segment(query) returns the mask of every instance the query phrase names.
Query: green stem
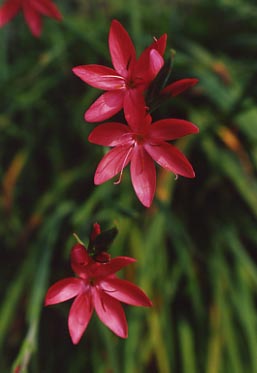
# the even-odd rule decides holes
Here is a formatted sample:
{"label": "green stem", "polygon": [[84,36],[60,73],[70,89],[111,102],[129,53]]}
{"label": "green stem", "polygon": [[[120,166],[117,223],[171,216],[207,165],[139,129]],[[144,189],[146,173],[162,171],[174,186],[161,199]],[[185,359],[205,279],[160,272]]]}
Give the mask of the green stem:
{"label": "green stem", "polygon": [[12,366],[12,371],[19,369],[19,373],[28,373],[28,366],[32,356],[36,349],[37,344],[36,342],[41,313],[42,309],[42,305],[47,286],[47,281],[49,274],[50,263],[55,243],[57,238],[57,234],[59,231],[58,227],[61,223],[66,215],[70,212],[73,207],[72,203],[67,203],[60,207],[54,215],[47,223],[43,229],[37,252],[41,254],[38,262],[40,264],[37,268],[37,272],[34,280],[34,284],[27,309],[28,331],[23,342],[19,353]]}

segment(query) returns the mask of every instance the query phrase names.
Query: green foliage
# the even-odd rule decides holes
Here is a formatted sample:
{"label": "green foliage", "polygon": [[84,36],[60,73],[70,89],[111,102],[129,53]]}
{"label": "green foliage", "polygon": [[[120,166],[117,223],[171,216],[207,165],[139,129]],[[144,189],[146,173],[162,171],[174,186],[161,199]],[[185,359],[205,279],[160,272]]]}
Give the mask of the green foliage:
{"label": "green foliage", "polygon": [[[257,26],[256,22],[257,8],[253,1],[203,1],[134,0],[129,3],[124,0],[98,1],[56,1],[65,16],[62,24],[44,18],[44,33],[38,41],[32,37],[22,19],[18,17],[0,31],[0,83],[1,87],[0,118],[0,160],[1,192],[0,201],[1,235],[0,372],[8,372],[20,365],[19,372],[48,373],[54,372],[137,373],[150,372],[173,373],[234,373],[257,372],[257,323],[256,308],[257,286],[257,178],[257,79],[256,56]],[[200,134],[178,141],[177,145],[187,154],[196,172],[195,180],[179,179],[159,169],[156,198],[152,208],[144,209],[134,195],[127,170],[120,185],[114,185],[111,181],[97,187],[93,185],[94,170],[102,155],[102,148],[88,143],[87,137],[93,126],[83,121],[83,113],[100,92],[79,81],[71,72],[73,66],[90,63],[110,64],[107,41],[110,20],[119,19],[131,34],[139,52],[147,45],[153,35],[168,34],[168,48],[176,50],[170,81],[186,77],[197,77],[201,82],[189,91],[173,99],[158,109],[158,116],[188,119],[200,126]],[[68,303],[49,308],[43,308],[43,299],[48,286],[57,280],[70,275],[69,250],[75,242],[72,232],[76,232],[83,241],[87,240],[92,224],[97,221],[106,229],[116,226],[119,232],[110,250],[111,255],[131,255],[137,258],[137,264],[126,269],[122,276],[140,285],[155,303],[152,309],[126,307],[129,329],[129,339],[120,341],[94,317],[78,347],[72,345],[67,330]]]}

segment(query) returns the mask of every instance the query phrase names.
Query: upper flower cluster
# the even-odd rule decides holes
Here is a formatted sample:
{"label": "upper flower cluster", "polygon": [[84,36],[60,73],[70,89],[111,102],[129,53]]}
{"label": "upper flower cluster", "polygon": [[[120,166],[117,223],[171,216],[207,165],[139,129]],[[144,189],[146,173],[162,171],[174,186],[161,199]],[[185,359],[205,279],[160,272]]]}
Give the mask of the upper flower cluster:
{"label": "upper flower cluster", "polygon": [[42,16],[47,16],[55,19],[59,21],[63,18],[57,7],[51,0],[6,0],[0,9],[0,27],[2,27],[16,16],[19,11],[22,11],[27,24],[31,31],[34,36],[39,37],[42,31]]}
{"label": "upper flower cluster", "polygon": [[[193,123],[179,119],[164,119],[153,122],[150,113],[151,108],[145,99],[157,80],[157,97],[153,97],[158,103],[170,96],[175,96],[196,84],[199,80],[192,78],[184,79],[174,82],[163,88],[162,83],[167,80],[167,74],[163,78],[161,72],[165,72],[164,53],[166,48],[167,34],[162,35],[159,39],[154,39],[153,43],[145,49],[137,60],[135,48],[127,32],[117,20],[112,20],[109,35],[109,47],[113,68],[93,64],[74,67],[73,72],[85,82],[94,87],[105,91],[89,108],[85,114],[85,120],[89,122],[98,122],[108,119],[123,109],[127,124],[112,122],[102,124],[95,128],[89,136],[89,142],[113,148],[106,154],[97,167],[94,180],[95,184],[100,184],[112,178],[118,174],[122,175],[123,169],[130,163],[130,170],[132,182],[136,195],[144,206],[149,207],[152,202],[156,187],[156,172],[154,162],[175,174],[191,178],[195,176],[192,166],[183,154],[175,147],[167,142],[190,134],[197,133],[198,129]],[[120,177],[116,183],[120,182]]]}
{"label": "upper flower cluster", "polygon": [[[45,298],[45,305],[53,305],[70,299],[75,298],[69,312],[68,323],[69,332],[73,343],[77,344],[85,331],[92,316],[94,310],[102,322],[119,337],[124,338],[128,337],[128,328],[125,314],[120,302],[135,306],[141,306],[150,307],[152,303],[142,290],[131,282],[117,278],[116,273],[124,267],[136,261],[134,258],[122,256],[111,259],[109,254],[101,250],[96,250],[103,246],[106,241],[110,241],[109,234],[112,230],[106,232],[101,235],[99,225],[95,224],[93,228],[89,245],[87,249],[83,244],[79,243],[74,246],[71,251],[71,266],[77,277],[71,277],[60,280],[50,287]],[[92,241],[95,246],[92,251]]]}
{"label": "upper flower cluster", "polygon": [[109,34],[109,48],[112,62],[114,69],[99,65],[84,65],[73,68],[73,72],[85,82],[94,87],[107,91],[99,97],[85,113],[85,119],[90,122],[97,122],[105,120],[109,118],[118,112],[124,107],[132,92],[135,91],[144,92],[163,66],[164,62],[163,56],[166,46],[167,35],[165,34],[161,37],[153,42],[141,55],[137,61],[135,48],[127,32],[118,21],[113,20],[111,26]]}

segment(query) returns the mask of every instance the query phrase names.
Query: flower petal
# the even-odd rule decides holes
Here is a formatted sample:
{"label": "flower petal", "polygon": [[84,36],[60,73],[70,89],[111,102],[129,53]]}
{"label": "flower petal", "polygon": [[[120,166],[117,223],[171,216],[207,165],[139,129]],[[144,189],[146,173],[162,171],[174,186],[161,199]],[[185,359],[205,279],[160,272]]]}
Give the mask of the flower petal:
{"label": "flower petal", "polygon": [[136,64],[135,69],[134,75],[135,75],[137,79],[140,79],[145,82],[146,86],[153,80],[163,66],[164,62],[163,56],[166,46],[167,35],[165,33],[162,37],[152,43],[149,47],[144,50]]}
{"label": "flower petal", "polygon": [[123,78],[117,74],[115,70],[108,67],[93,64],[89,65],[83,65],[75,67],[72,70],[75,75],[76,75],[82,80],[88,84],[96,88],[106,90],[114,90],[125,89],[125,82]]}
{"label": "flower petal", "polygon": [[83,278],[87,278],[87,267],[92,261],[92,259],[88,254],[84,245],[77,243],[79,244],[74,245],[72,248],[70,255],[71,262],[71,266],[73,270],[79,277]]}
{"label": "flower petal", "polygon": [[77,344],[80,340],[83,334],[87,327],[92,315],[93,310],[92,297],[90,292],[84,293],[78,296],[74,301],[72,305],[69,313],[68,322],[69,331],[73,344]]}
{"label": "flower petal", "polygon": [[153,49],[150,51],[149,58],[149,64],[147,72],[147,83],[150,84],[151,82],[156,76],[164,65],[164,60],[157,50]]}
{"label": "flower petal", "polygon": [[161,166],[166,169],[167,169],[177,175],[180,175],[191,178],[195,177],[194,171],[191,165],[185,156],[174,146],[168,143],[164,142],[154,143],[144,145],[146,150],[153,159]]}
{"label": "flower petal", "polygon": [[8,0],[4,2],[0,9],[0,27],[4,26],[7,23],[13,18],[15,17],[21,7],[20,5],[20,1],[18,0]]}
{"label": "flower petal", "polygon": [[154,41],[150,46],[149,48],[151,49],[155,49],[159,52],[161,56],[163,56],[166,48],[167,38],[167,34],[165,33],[159,38],[155,40]]}
{"label": "flower petal", "polygon": [[94,179],[94,183],[97,185],[101,184],[117,175],[126,167],[129,162],[131,158],[132,148],[130,144],[126,145],[121,145],[114,148],[109,151],[102,159],[98,165],[95,174]]}
{"label": "flower petal", "polygon": [[122,76],[126,78],[128,74],[128,70],[132,67],[134,63],[136,58],[136,54],[134,46],[128,33],[123,27],[117,20],[113,20],[111,24],[109,35],[109,48],[112,61],[114,67],[118,73]]}
{"label": "flower petal", "polygon": [[82,289],[83,285],[82,281],[80,279],[71,277],[71,278],[62,279],[54,284],[49,288],[45,297],[45,304],[46,306],[63,302],[72,298],[78,295]]}
{"label": "flower petal", "polygon": [[114,278],[105,278],[101,283],[101,288],[112,297],[122,302],[135,306],[141,306],[148,307],[152,306],[152,302],[150,300],[146,295],[139,287],[128,281],[122,279]]}
{"label": "flower petal", "polygon": [[119,90],[115,91],[110,91],[106,92],[99,97],[90,107],[85,114],[85,120],[89,122],[100,122],[110,118],[121,110],[123,106],[124,94],[124,90]]}
{"label": "flower petal", "polygon": [[84,266],[88,264],[90,260],[90,258],[87,251],[86,250],[85,246],[79,243],[77,243],[72,247],[70,255],[71,259],[71,262],[75,264],[84,265]]}
{"label": "flower petal", "polygon": [[199,131],[199,130],[197,126],[196,126],[192,123],[188,121],[179,119],[175,119],[171,118],[173,119],[165,119],[154,122],[150,128],[150,137],[157,140],[172,140],[191,134],[200,132]]}
{"label": "flower petal", "polygon": [[100,277],[103,278],[107,276],[109,276],[117,272],[126,266],[136,261],[137,260],[131,257],[121,256],[120,257],[116,257],[112,259],[109,262],[105,263],[95,263],[95,265],[92,265],[90,269],[92,277],[98,278]]}
{"label": "flower petal", "polygon": [[149,155],[144,149],[143,146],[136,146],[134,149],[132,158],[131,159],[131,163],[130,170],[132,183],[136,194],[142,204],[146,207],[150,207],[153,199],[156,187],[156,172],[154,163],[152,159]]}
{"label": "flower petal", "polygon": [[60,21],[62,18],[62,16],[57,7],[51,0],[34,0],[33,2],[33,6],[35,10],[45,16],[47,16],[55,19]]}
{"label": "flower petal", "polygon": [[128,334],[128,328],[125,314],[123,309],[121,305],[118,301],[106,294],[100,289],[94,288],[93,295],[93,300],[95,309],[98,316],[101,321],[114,333],[118,336],[122,338],[127,338]]}
{"label": "flower petal", "polygon": [[95,128],[94,129],[89,135],[88,140],[92,143],[104,146],[111,146],[111,147],[128,143],[131,143],[132,139],[130,134],[129,127],[123,124],[114,122],[110,122],[99,125]]}
{"label": "flower petal", "polygon": [[133,131],[137,132],[139,131],[140,133],[145,132],[146,127],[150,125],[151,121],[151,117],[147,114],[146,109],[146,104],[142,93],[136,89],[130,89],[125,93],[124,102],[123,107],[124,105],[124,114],[127,122],[129,126]]}
{"label": "flower petal", "polygon": [[42,22],[41,15],[35,10],[31,7],[30,3],[24,2],[23,3],[23,9],[24,17],[30,29],[32,34],[37,37],[38,37],[41,35],[42,29]]}
{"label": "flower petal", "polygon": [[160,38],[156,39],[155,37],[151,45],[146,48],[142,53],[138,61],[140,63],[138,64],[146,65],[149,61],[149,55],[150,51],[154,49],[155,50],[162,56],[163,56],[166,48],[167,38],[167,34],[163,34]]}
{"label": "flower petal", "polygon": [[161,94],[164,95],[176,96],[183,92],[184,91],[197,84],[199,80],[195,78],[184,78],[186,79],[181,79],[172,83],[166,87],[161,91]]}

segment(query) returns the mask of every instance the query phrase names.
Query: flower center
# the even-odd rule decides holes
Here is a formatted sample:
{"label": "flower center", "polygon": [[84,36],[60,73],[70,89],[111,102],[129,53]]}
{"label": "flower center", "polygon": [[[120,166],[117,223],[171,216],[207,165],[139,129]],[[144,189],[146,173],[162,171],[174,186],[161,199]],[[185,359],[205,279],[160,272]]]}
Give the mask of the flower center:
{"label": "flower center", "polygon": [[134,134],[133,136],[133,140],[135,141],[137,145],[143,145],[145,140],[145,136],[142,134]]}
{"label": "flower center", "polygon": [[90,286],[94,286],[96,281],[95,280],[94,278],[90,278],[89,280],[89,284]]}
{"label": "flower center", "polygon": [[136,87],[136,83],[131,77],[127,80],[126,84],[127,88],[131,88],[132,89]]}
{"label": "flower center", "polygon": [[131,76],[127,78],[126,83],[126,87],[130,89],[131,89],[135,88],[143,90],[145,83],[144,79],[141,77],[135,77]]}

